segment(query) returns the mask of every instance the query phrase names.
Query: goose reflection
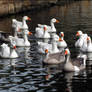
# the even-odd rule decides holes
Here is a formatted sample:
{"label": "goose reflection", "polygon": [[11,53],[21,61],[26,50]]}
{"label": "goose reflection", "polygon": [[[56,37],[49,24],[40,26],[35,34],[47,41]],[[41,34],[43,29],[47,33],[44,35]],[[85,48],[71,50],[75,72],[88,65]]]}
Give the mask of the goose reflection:
{"label": "goose reflection", "polygon": [[45,77],[47,81],[48,80],[53,77],[54,77],[54,75],[58,74],[56,73],[61,73],[62,71],[62,64],[58,65],[45,65],[44,68],[46,68],[47,72],[46,70],[47,74]]}

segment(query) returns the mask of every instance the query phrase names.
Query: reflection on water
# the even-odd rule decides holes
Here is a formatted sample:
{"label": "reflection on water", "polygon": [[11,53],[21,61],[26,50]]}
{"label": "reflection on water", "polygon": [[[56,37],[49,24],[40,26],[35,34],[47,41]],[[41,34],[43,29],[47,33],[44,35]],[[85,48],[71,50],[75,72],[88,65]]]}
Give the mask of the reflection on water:
{"label": "reflection on water", "polygon": [[[17,48],[17,52],[18,52],[20,57],[17,59],[0,59],[0,91],[5,92],[9,91],[10,92],[55,92],[59,91],[62,92],[91,92],[92,88],[91,86],[92,84],[92,63],[91,65],[92,59],[92,53],[89,53],[87,54],[88,58],[87,62],[87,66],[86,70],[82,71],[78,73],[73,73],[75,72],[70,73],[66,73],[62,71],[62,65],[56,65],[44,66],[42,62],[44,56],[40,55],[42,54],[37,53],[37,46],[36,39],[33,39],[33,35],[32,37],[30,37],[31,46],[28,48],[23,48],[25,47],[19,48]],[[92,29],[92,1],[90,0],[84,0],[82,1],[74,2],[69,4],[67,3],[66,5],[62,6],[55,6],[50,9],[45,9],[42,11],[34,12],[30,12],[26,13],[32,20],[31,22],[27,22],[29,26],[30,31],[34,32],[35,28],[36,27],[38,23],[46,24],[50,25],[50,19],[54,17],[58,19],[60,22],[59,24],[55,24],[55,25],[57,29],[57,33],[59,34],[59,32],[64,31],[65,35],[65,39],[68,44],[68,46],[70,49],[71,53],[71,57],[74,58],[79,54],[80,54],[77,49],[75,51],[74,43],[76,38],[75,37],[76,31],[80,29],[87,33],[92,37],[91,33]],[[0,30],[2,30],[6,32],[10,32],[12,33],[13,31],[11,27],[11,19],[13,18],[17,18],[19,21],[25,14],[24,12],[24,14],[20,14],[4,18],[5,19],[0,19]]]}

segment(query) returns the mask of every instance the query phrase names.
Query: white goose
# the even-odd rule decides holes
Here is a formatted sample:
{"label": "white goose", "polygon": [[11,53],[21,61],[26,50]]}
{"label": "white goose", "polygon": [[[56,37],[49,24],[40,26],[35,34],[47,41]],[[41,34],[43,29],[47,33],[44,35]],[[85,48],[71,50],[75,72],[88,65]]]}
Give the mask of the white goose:
{"label": "white goose", "polygon": [[[27,30],[28,30],[28,26],[26,22],[26,20],[31,20],[28,16],[24,16],[21,23],[20,21],[19,21],[15,19],[12,19],[12,26],[15,30],[16,26],[17,23],[18,28],[21,29],[22,28],[23,30],[23,28]],[[20,32],[21,31],[17,30],[16,31],[21,34]],[[19,31],[19,32],[18,32],[18,31]]]}
{"label": "white goose", "polygon": [[38,52],[44,54],[45,54],[45,49],[48,49],[49,53],[55,53],[60,52],[57,46],[57,42],[54,40],[51,42],[51,44],[46,43],[48,44],[39,45]]}
{"label": "white goose", "polygon": [[57,44],[59,48],[63,48],[67,47],[67,44],[65,40],[64,39],[64,32],[60,32],[61,36],[62,37],[58,39],[60,40],[56,43],[59,43]]}
{"label": "white goose", "polygon": [[32,33],[27,30],[24,29],[23,32],[23,38],[20,38],[16,36],[17,37],[13,37],[14,41],[16,42],[16,46],[20,46],[18,47],[23,46],[30,46],[30,41],[29,43],[27,35],[31,35]]}
{"label": "white goose", "polygon": [[[59,23],[59,21],[57,19],[53,18],[51,20],[51,26],[47,26],[48,33],[49,32],[51,33],[54,32],[56,33],[56,29],[54,23]],[[43,27],[45,25],[39,24],[38,25],[39,27]]]}
{"label": "white goose", "polygon": [[83,32],[82,31],[78,31],[76,35],[77,36],[79,36],[79,38],[75,43],[75,47],[77,47],[81,48],[84,42],[85,43],[86,43],[87,35],[88,34],[83,34]]}
{"label": "white goose", "polygon": [[47,30],[47,26],[45,25],[41,28],[36,28],[36,31],[35,36],[38,38],[42,38],[46,39],[50,38],[50,35]]}
{"label": "white goose", "polygon": [[15,49],[16,49],[16,46],[14,41],[11,41],[11,46],[10,48],[7,44],[3,43],[1,46],[1,56],[0,54],[1,58],[18,58],[19,57]]}

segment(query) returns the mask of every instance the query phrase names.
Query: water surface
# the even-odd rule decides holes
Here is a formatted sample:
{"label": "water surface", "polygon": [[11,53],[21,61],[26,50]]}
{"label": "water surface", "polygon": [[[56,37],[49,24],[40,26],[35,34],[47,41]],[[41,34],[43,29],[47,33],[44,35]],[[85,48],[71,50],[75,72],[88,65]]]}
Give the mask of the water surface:
{"label": "water surface", "polygon": [[[34,36],[33,36],[30,38],[31,46],[28,48],[23,48],[25,47],[19,48],[17,48],[17,50],[19,54],[20,57],[17,59],[0,59],[0,91],[3,92],[48,92],[59,92],[57,91],[64,92],[91,92],[92,90],[92,86],[91,88],[92,82],[92,59],[92,54],[89,54],[89,58],[91,59],[87,61],[87,69],[78,73],[73,73],[75,72],[70,73],[66,73],[62,71],[62,67],[61,65],[57,65],[43,66],[43,55],[41,55],[38,53],[37,52],[37,46],[36,39],[33,39]],[[68,44],[68,46],[70,49],[72,58],[76,58],[77,52],[77,51],[74,46],[75,41],[76,39],[75,35],[77,31],[77,30],[81,30],[86,33],[88,33],[92,38],[92,2],[91,0],[88,0],[84,1],[79,1],[65,4],[64,6],[55,6],[51,8],[46,8],[41,11],[35,12],[28,12],[15,15],[6,17],[4,18],[0,18],[0,30],[12,33],[13,31],[11,26],[11,22],[12,18],[15,18],[21,21],[22,17],[25,15],[31,17],[32,21],[30,22],[28,22],[29,28],[29,30],[33,32],[34,35],[35,28],[36,27],[38,23],[51,25],[50,24],[50,20],[51,18],[55,18],[59,20],[60,22],[59,24],[55,24],[55,25],[57,29],[57,34],[62,31],[65,33],[65,39]],[[46,79],[47,77],[48,79],[48,80]]]}

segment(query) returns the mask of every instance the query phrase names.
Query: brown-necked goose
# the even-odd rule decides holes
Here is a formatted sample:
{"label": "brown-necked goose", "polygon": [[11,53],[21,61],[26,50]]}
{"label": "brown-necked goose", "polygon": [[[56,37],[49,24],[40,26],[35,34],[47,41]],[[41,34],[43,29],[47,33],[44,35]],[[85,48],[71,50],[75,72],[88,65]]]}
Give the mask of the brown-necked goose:
{"label": "brown-necked goose", "polygon": [[63,51],[61,52],[50,54],[49,55],[47,48],[45,51],[47,55],[46,56],[43,62],[46,64],[56,64],[63,63],[65,60],[65,56]]}
{"label": "brown-necked goose", "polygon": [[64,70],[68,72],[74,72],[72,71],[80,72],[78,71],[82,70],[86,68],[86,62],[87,56],[85,55],[80,56],[76,59],[74,60],[70,58],[70,52],[68,48],[66,49],[65,50],[65,56],[66,58],[64,66]]}

